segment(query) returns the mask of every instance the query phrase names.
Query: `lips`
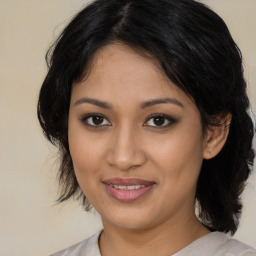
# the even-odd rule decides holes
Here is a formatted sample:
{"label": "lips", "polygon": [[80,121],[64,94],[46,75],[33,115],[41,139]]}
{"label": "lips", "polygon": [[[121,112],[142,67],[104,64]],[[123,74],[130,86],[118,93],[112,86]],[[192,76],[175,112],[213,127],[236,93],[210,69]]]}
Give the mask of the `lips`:
{"label": "lips", "polygon": [[105,187],[108,194],[115,199],[122,202],[131,202],[136,200],[148,193],[154,187],[156,183],[152,181],[143,180],[134,178],[125,179],[119,178],[114,178],[112,179],[104,180],[103,183]]}

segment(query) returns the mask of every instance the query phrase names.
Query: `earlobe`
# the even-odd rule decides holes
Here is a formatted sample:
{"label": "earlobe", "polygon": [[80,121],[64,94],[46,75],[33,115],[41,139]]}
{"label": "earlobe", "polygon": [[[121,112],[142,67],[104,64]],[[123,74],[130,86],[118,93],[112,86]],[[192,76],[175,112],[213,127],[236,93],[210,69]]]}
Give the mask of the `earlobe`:
{"label": "earlobe", "polygon": [[213,125],[208,128],[207,134],[205,138],[203,157],[205,159],[210,159],[216,156],[222,149],[226,142],[229,133],[229,129],[232,118],[232,115],[229,113],[224,116],[219,117],[216,125]]}

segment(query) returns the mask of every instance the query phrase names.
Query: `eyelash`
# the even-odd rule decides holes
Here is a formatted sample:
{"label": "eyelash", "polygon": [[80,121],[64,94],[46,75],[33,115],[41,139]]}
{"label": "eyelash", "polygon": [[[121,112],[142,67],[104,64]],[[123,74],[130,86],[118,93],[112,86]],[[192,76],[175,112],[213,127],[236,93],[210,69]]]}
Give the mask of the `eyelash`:
{"label": "eyelash", "polygon": [[[153,128],[159,129],[163,129],[168,127],[177,122],[178,121],[174,118],[168,115],[158,113],[160,114],[153,114],[148,117],[147,116],[146,122],[142,125],[144,126],[155,127]],[[100,128],[108,126],[111,126],[111,124],[102,114],[96,113],[92,113],[86,115],[81,118],[81,121],[87,126],[95,128]],[[148,123],[151,119],[155,119],[153,118],[162,118],[164,119],[164,123],[168,122],[168,124],[163,126],[151,125],[145,125],[145,123]],[[94,117],[99,117],[104,119],[102,120],[107,120],[108,124],[101,124],[97,125],[89,124],[88,122],[89,118],[93,118]]]}
{"label": "eyelash", "polygon": [[93,125],[88,123],[88,119],[91,118],[96,117],[100,117],[106,120],[107,120],[102,114],[96,113],[90,113],[92,114],[88,114],[82,117],[81,120],[85,125],[90,127],[97,128],[101,128],[107,126],[111,126],[111,123],[108,121],[109,124],[105,125],[107,124],[101,125]]}
{"label": "eyelash", "polygon": [[[158,114],[153,114],[148,117],[145,123],[149,122],[150,119],[159,118],[159,117],[165,119],[164,123],[165,122],[168,121],[168,124],[163,126],[151,126],[149,125],[151,127],[156,127],[154,128],[160,129],[162,128],[163,129],[168,127],[177,122],[178,121],[174,118],[170,116],[165,114],[160,114],[160,113]],[[144,125],[144,126],[148,126],[148,125]]]}

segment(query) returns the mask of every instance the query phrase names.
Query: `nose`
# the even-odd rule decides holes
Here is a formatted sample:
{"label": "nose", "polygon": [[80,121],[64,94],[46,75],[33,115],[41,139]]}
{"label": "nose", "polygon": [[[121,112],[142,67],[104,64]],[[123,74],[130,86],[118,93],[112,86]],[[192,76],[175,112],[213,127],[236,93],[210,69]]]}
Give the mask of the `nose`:
{"label": "nose", "polygon": [[108,149],[106,158],[109,165],[118,169],[122,171],[127,171],[136,167],[142,166],[146,161],[146,155],[143,149],[141,141],[141,136],[135,130],[130,128],[126,125],[125,127],[121,127],[113,132],[111,138],[111,142]]}

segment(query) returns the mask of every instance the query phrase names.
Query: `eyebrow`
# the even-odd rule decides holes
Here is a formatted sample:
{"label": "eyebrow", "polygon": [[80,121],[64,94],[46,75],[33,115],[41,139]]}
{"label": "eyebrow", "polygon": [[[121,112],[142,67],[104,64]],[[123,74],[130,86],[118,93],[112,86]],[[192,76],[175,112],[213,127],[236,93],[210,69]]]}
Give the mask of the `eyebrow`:
{"label": "eyebrow", "polygon": [[101,108],[110,109],[112,108],[112,105],[106,102],[95,99],[89,98],[82,98],[78,100],[74,103],[74,106],[76,106],[83,103],[88,103],[101,107]]}
{"label": "eyebrow", "polygon": [[153,106],[157,104],[164,104],[169,103],[174,104],[181,107],[184,107],[184,105],[179,101],[175,99],[171,98],[161,98],[157,99],[153,99],[148,101],[143,102],[141,105],[141,107],[142,109]]}
{"label": "eyebrow", "polygon": [[[160,99],[155,99],[149,100],[144,102],[140,104],[141,109],[145,109],[145,108],[153,106],[159,104],[167,104],[169,103],[174,104],[181,107],[184,107],[184,105],[179,101],[175,99],[171,98],[158,98]],[[78,100],[74,103],[74,107],[83,103],[89,103],[98,106],[102,108],[108,109],[112,109],[112,105],[106,102],[99,100],[85,97]]]}

